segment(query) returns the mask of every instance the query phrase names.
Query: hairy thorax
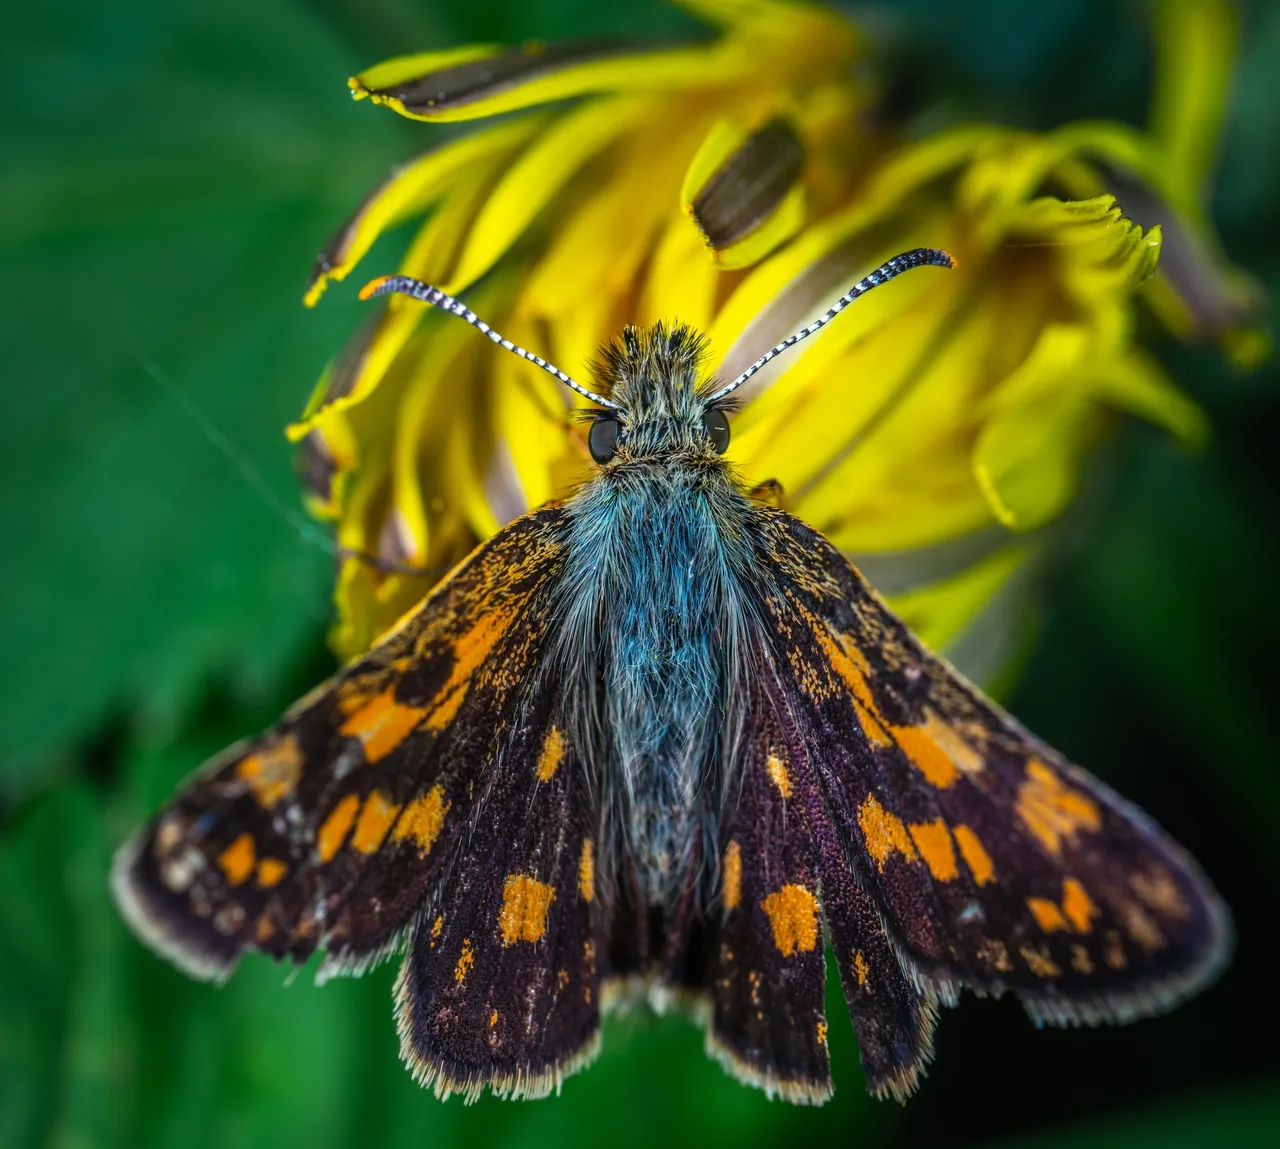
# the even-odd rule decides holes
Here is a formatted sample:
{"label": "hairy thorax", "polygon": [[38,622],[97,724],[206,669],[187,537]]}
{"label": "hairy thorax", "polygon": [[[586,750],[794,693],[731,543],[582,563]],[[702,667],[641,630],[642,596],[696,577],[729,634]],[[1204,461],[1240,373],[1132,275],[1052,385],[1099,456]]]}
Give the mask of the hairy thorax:
{"label": "hairy thorax", "polygon": [[745,501],[722,465],[697,468],[639,464],[618,468],[572,500],[569,569],[578,572],[576,591],[566,603],[565,650],[597,652],[591,666],[564,667],[571,720],[590,749],[594,787],[600,799],[602,858],[608,881],[630,881],[632,876],[619,871],[618,859],[630,858],[639,895],[650,905],[669,905],[699,879],[715,840],[721,785],[718,763],[737,723],[730,705],[741,652],[742,617],[741,567],[731,540],[741,538]]}

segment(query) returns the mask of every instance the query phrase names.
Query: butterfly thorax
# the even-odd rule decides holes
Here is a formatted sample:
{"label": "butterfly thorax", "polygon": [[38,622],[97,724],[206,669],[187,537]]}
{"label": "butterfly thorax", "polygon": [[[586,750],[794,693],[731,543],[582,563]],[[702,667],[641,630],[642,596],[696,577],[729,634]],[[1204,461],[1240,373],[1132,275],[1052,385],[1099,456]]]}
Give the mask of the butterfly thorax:
{"label": "butterfly thorax", "polygon": [[559,612],[563,671],[570,717],[587,746],[601,815],[601,872],[607,884],[633,872],[649,905],[670,904],[696,878],[714,837],[721,785],[718,764],[738,721],[731,705],[744,634],[742,524],[746,503],[722,458],[709,444],[702,420],[707,407],[696,369],[701,345],[688,329],[627,331],[602,369],[619,409],[622,432],[616,457],[570,503],[569,569],[578,573]]}

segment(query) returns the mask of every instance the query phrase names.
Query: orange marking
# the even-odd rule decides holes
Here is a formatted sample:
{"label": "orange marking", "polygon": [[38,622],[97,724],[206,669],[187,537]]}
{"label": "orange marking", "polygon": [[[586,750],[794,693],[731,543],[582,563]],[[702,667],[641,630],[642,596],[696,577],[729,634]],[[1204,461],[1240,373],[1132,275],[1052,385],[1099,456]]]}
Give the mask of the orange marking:
{"label": "orange marking", "polygon": [[1176,882],[1170,873],[1159,865],[1154,865],[1145,873],[1135,873],[1130,878],[1130,885],[1136,895],[1151,909],[1179,920],[1186,920],[1190,915],[1190,910]]}
{"label": "orange marking", "polygon": [[355,794],[347,794],[336,804],[321,826],[317,835],[317,850],[321,863],[327,863],[332,859],[344,843],[358,812],[360,801]]}
{"label": "orange marking", "polygon": [[865,736],[875,746],[889,746],[893,741],[886,732],[885,725],[876,708],[868,682],[870,671],[869,663],[854,641],[845,635],[838,635],[834,641],[819,623],[815,632],[833,668],[851,691],[857,714]]}
{"label": "orange marking", "polygon": [[775,753],[770,752],[766,760],[766,770],[770,779],[780,794],[785,799],[789,799],[792,794],[792,785],[783,759]]}
{"label": "orange marking", "polygon": [[523,874],[510,874],[504,884],[502,905],[498,914],[498,922],[504,946],[509,946],[518,941],[537,942],[545,935],[549,908],[556,895],[554,887]]}
{"label": "orange marking", "polygon": [[275,932],[275,926],[273,922],[264,915],[258,919],[254,933],[255,939],[259,944],[264,943],[270,939]]}
{"label": "orange marking", "polygon": [[882,807],[872,794],[858,808],[858,819],[866,848],[876,862],[878,869],[882,871],[889,858],[895,851],[903,854],[908,861],[917,861],[916,849],[902,821]]}
{"label": "orange marking", "polygon": [[406,805],[392,832],[392,839],[397,842],[409,839],[414,840],[423,855],[428,854],[442,829],[445,817],[451,804],[444,800],[443,787],[437,783],[426,794],[418,796]]}
{"label": "orange marking", "polygon": [[1144,949],[1150,952],[1163,948],[1166,944],[1165,937],[1147,913],[1134,903],[1125,903],[1120,910],[1121,923],[1128,936]]}
{"label": "orange marking", "polygon": [[909,826],[910,836],[934,879],[940,881],[950,881],[959,877],[959,869],[949,833],[944,820],[940,817],[931,823],[913,824]]}
{"label": "orange marking", "polygon": [[256,856],[253,838],[249,833],[243,833],[224,849],[217,859],[218,864],[223,871],[230,886],[237,886],[245,882],[254,870],[256,863]]}
{"label": "orange marking", "polygon": [[499,1013],[495,1009],[491,1014],[489,1022],[490,1029],[496,1027],[499,1019]]}
{"label": "orange marking", "polygon": [[552,726],[544,741],[536,768],[536,777],[543,783],[550,781],[557,771],[564,756],[565,750],[564,739],[558,727]]}
{"label": "orange marking", "polygon": [[742,866],[740,845],[735,838],[728,843],[724,856],[724,880],[723,897],[725,909],[731,911],[737,908],[741,901]]}
{"label": "orange marking", "polygon": [[957,824],[953,829],[954,838],[964,860],[974,878],[975,884],[980,887],[994,880],[994,867],[991,859],[974,831],[965,824]]}
{"label": "orange marking", "polygon": [[1107,932],[1104,953],[1104,959],[1107,965],[1114,970],[1123,971],[1127,966],[1127,959],[1119,932],[1112,930]]}
{"label": "orange marking", "polygon": [[591,902],[594,897],[594,862],[593,845],[590,838],[584,838],[579,862],[578,873],[579,890],[582,897],[586,902]]}
{"label": "orange marking", "polygon": [[367,797],[358,817],[351,845],[363,854],[372,854],[380,848],[399,812],[401,807],[390,802],[381,790],[374,789]]}
{"label": "orange marking", "polygon": [[820,1046],[825,1046],[827,1042],[827,1037],[828,1027],[826,1021],[818,1021],[816,1028],[816,1033],[817,1041]]}
{"label": "orange marking", "polygon": [[1065,931],[1069,928],[1067,920],[1055,902],[1047,899],[1036,897],[1028,897],[1026,903],[1041,930],[1045,932]]}
{"label": "orange marking", "polygon": [[1093,917],[1098,916],[1100,912],[1081,883],[1073,877],[1064,879],[1063,889],[1062,910],[1076,933],[1087,934],[1091,931]]}
{"label": "orange marking", "polygon": [[339,735],[359,738],[363,744],[366,761],[370,764],[376,763],[394,750],[418,725],[429,711],[425,708],[403,705],[394,700],[395,683],[380,693],[371,697],[339,727]]}
{"label": "orange marking", "polygon": [[853,956],[853,962],[855,975],[860,988],[867,989],[867,985],[871,968],[860,950],[855,950]]}
{"label": "orange marking", "polygon": [[1046,950],[1023,946],[1018,950],[1033,974],[1045,978],[1061,976],[1062,969],[1053,961]]}
{"label": "orange marking", "polygon": [[434,947],[440,936],[442,931],[444,922],[442,914],[435,919],[430,932],[430,949]]}
{"label": "orange marking", "polygon": [[765,898],[761,904],[769,918],[776,947],[784,957],[791,957],[797,950],[810,951],[816,947],[818,936],[818,904],[813,894],[800,885],[788,884]]}
{"label": "orange marking", "polygon": [[482,615],[471,629],[459,636],[453,644],[454,663],[448,679],[439,690],[428,708],[430,712],[426,720],[426,726],[436,732],[450,723],[465,699],[474,673],[500,639],[509,629],[511,619],[510,612],[491,610]]}
{"label": "orange marking", "polygon": [[259,804],[269,810],[294,789],[301,775],[303,763],[300,749],[295,736],[291,732],[275,743],[245,757],[235,766],[235,776],[246,783]]}
{"label": "orange marking", "polygon": [[459,958],[455,966],[454,979],[456,983],[461,984],[474,965],[474,956],[470,939],[466,937],[463,941]]}
{"label": "orange marking", "polygon": [[288,870],[287,864],[278,859],[268,857],[263,859],[258,863],[256,880],[259,887],[264,888],[272,887],[282,880]]}
{"label": "orange marking", "polygon": [[1014,968],[1006,946],[1000,940],[987,938],[983,941],[978,949],[978,956],[999,972],[1009,972]]}
{"label": "orange marking", "polygon": [[1025,826],[1042,844],[1047,851],[1055,855],[1060,854],[1063,840],[1081,829],[1096,831],[1101,828],[1101,815],[1095,803],[1079,791],[1067,786],[1054,771],[1037,759],[1031,758],[1026,767],[1026,779],[1019,788],[1015,809]]}
{"label": "orange marking", "polygon": [[1074,969],[1078,972],[1086,976],[1094,973],[1094,965],[1088,951],[1084,946],[1077,943],[1071,946],[1071,962]]}

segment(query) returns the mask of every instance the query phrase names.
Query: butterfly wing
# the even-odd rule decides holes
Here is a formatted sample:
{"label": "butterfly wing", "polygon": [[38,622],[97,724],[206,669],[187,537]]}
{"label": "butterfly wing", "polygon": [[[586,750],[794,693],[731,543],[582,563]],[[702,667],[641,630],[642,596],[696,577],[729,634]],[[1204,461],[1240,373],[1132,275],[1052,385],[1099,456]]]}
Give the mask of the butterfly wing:
{"label": "butterfly wing", "polygon": [[[952,1003],[962,985],[990,995],[1014,991],[1036,1021],[1063,1024],[1121,1021],[1162,1011],[1206,985],[1226,963],[1232,941],[1229,913],[1192,858],[1137,809],[1038,740],[917,641],[834,546],[782,510],[759,507],[760,559],[777,573],[776,590],[765,597],[766,628],[773,636],[772,675],[799,772],[811,771],[824,907],[872,1086],[908,1092],[927,1054],[932,1002]],[[898,998],[898,1012],[878,1010],[892,995]],[[876,978],[886,982],[887,993],[866,992]],[[891,951],[899,970],[884,968]]]}
{"label": "butterfly wing", "polygon": [[525,516],[479,548],[371,650],[292,707],[275,727],[232,748],[196,772],[117,855],[112,885],[126,917],[143,938],[192,975],[226,977],[246,949],[301,962],[320,946],[327,948],[329,972],[361,967],[393,944],[450,864],[488,786],[487,770],[515,736],[510,722],[500,720],[530,673],[548,621],[537,607],[561,568],[562,512],[553,506]]}

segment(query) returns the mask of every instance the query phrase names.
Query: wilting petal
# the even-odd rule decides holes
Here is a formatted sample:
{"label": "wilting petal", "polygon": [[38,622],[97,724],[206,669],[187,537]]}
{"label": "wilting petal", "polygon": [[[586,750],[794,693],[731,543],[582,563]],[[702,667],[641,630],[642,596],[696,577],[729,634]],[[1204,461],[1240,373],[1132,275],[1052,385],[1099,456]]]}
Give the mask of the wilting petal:
{"label": "wilting petal", "polygon": [[681,192],[681,205],[702,234],[716,263],[725,268],[744,267],[756,262],[797,233],[804,221],[804,192],[798,181],[804,162],[804,147],[792,124],[777,116],[751,133],[731,121],[722,120],[715,124],[689,165]]}

